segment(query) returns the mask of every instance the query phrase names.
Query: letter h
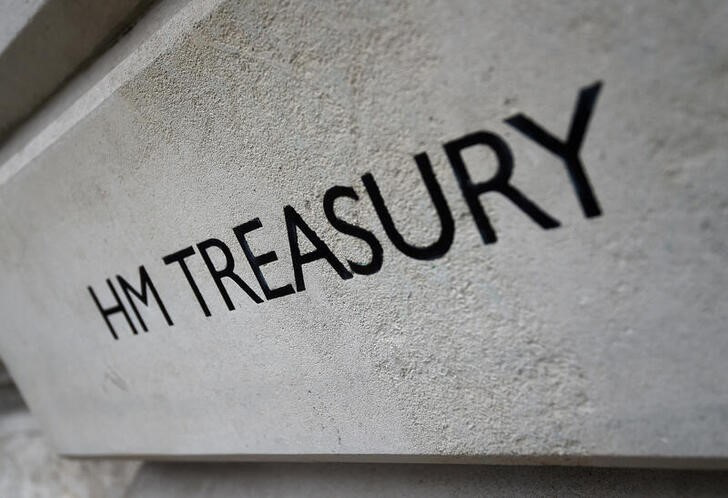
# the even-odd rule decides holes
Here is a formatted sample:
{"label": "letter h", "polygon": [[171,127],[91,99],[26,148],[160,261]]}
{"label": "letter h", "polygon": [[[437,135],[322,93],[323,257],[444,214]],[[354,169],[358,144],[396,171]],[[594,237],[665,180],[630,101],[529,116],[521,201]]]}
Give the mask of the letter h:
{"label": "letter h", "polygon": [[118,294],[113,285],[110,279],[105,279],[116,301],[116,305],[107,308],[103,308],[92,288],[88,285],[88,289],[95,303],[103,317],[114,339],[118,341],[118,337],[108,316],[121,312],[132,330],[133,334],[137,335],[138,333],[127,311],[121,301]]}

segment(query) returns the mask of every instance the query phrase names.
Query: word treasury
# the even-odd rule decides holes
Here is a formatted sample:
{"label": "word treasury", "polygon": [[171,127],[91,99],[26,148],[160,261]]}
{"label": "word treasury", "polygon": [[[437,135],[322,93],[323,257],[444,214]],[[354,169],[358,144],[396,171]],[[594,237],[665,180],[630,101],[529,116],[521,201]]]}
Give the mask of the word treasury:
{"label": "word treasury", "polygon": [[[315,261],[324,260],[341,279],[351,279],[355,275],[372,275],[381,270],[383,263],[383,248],[379,239],[369,230],[340,218],[334,206],[340,197],[359,202],[359,197],[351,186],[332,186],[323,195],[323,211],[329,223],[337,231],[360,240],[368,246],[369,258],[365,262],[342,261],[291,205],[284,206],[283,211],[293,273],[293,283],[273,287],[264,274],[265,266],[278,260],[276,251],[258,253],[248,240],[249,233],[264,228],[257,217],[235,226],[232,230],[258,285],[245,281],[236,270],[242,262],[235,260],[229,246],[218,238],[210,238],[162,257],[161,261],[171,271],[180,272],[189,287],[189,298],[195,299],[205,316],[211,316],[210,307],[198,284],[203,279],[212,279],[229,311],[236,309],[228,290],[233,284],[240,288],[252,302],[259,304],[306,290],[304,266]],[[488,131],[477,131],[443,144],[444,152],[484,244],[496,243],[497,236],[481,202],[481,195],[500,194],[543,229],[560,227],[560,222],[532,201],[529,196],[510,183],[514,165],[512,152],[508,144],[498,135]],[[601,208],[591,185],[580,156],[588,125],[602,84],[598,82],[580,90],[567,136],[563,139],[547,130],[526,115],[518,114],[505,119],[505,123],[538,144],[541,149],[558,157],[562,162],[586,218],[601,216]],[[432,260],[443,257],[453,244],[455,229],[454,219],[426,151],[414,156],[414,162],[419,171],[439,221],[439,236],[431,244],[419,246],[408,243],[397,228],[376,180],[370,173],[362,174],[361,180],[386,235],[395,248],[407,256],[417,260]],[[88,291],[114,339],[119,339],[119,331],[113,326],[111,318],[124,319],[133,335],[138,335],[138,326],[147,333],[148,329],[137,305],[157,306],[167,324],[171,326],[175,323],[162,298],[164,294],[155,284],[144,266],[139,266],[138,286],[117,275],[116,283],[106,278],[109,293],[103,293],[89,286]],[[463,151],[475,147],[487,147],[494,155],[498,165],[495,174],[486,181],[475,182],[463,157]],[[201,258],[208,272],[204,275],[194,275],[188,263],[192,258]],[[300,237],[305,237],[314,250],[303,253],[299,242]]]}

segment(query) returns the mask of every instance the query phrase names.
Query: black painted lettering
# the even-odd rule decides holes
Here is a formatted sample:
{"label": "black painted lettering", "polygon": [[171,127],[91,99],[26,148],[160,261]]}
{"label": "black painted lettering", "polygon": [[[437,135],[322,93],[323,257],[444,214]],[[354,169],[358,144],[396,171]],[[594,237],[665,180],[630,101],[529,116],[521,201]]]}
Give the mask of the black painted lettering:
{"label": "black painted lettering", "polygon": [[[258,217],[232,228],[266,301],[304,291],[306,287],[303,272],[304,265],[324,259],[343,280],[352,279],[354,274],[371,275],[380,271],[383,265],[383,247],[375,233],[339,216],[336,211],[336,201],[344,197],[358,203],[360,199],[353,187],[337,185],[328,189],[323,196],[323,210],[330,225],[339,232],[359,240],[369,247],[370,257],[360,261],[345,260],[348,268],[291,205],[283,206],[295,282],[272,288],[262,268],[280,259],[275,251],[254,253],[249,240],[250,233],[263,227]],[[477,131],[442,145],[484,244],[496,243],[498,237],[482,204],[482,196],[492,192],[503,196],[543,229],[560,227],[560,222],[542,209],[511,183],[514,167],[514,159],[509,145],[497,134],[486,131]],[[504,121],[561,160],[586,218],[601,216],[602,211],[580,156],[602,83],[597,82],[580,89],[566,138],[559,138],[524,114],[515,114]],[[451,210],[427,154],[423,152],[413,157],[439,222],[439,233],[425,233],[426,242],[421,245],[409,243],[395,225],[392,215],[372,174],[368,172],[360,177],[386,235],[398,251],[416,260],[433,260],[446,255],[454,243],[455,225]],[[210,238],[162,258],[165,265],[178,263],[205,316],[211,316],[211,312],[189,268],[187,259],[199,252],[227,308],[232,311],[235,307],[226,287],[226,279],[231,280],[258,305],[264,301],[235,270],[235,261],[229,246],[217,238]],[[111,279],[105,280],[116,303],[104,308],[91,285],[87,287],[113,338],[120,339],[111,321],[123,315],[133,334],[138,335],[136,320],[145,332],[149,331],[138,307],[139,301],[149,309],[151,295],[170,327],[173,322],[156,287],[144,266],[139,266],[139,285],[133,286],[119,274],[115,277],[125,298],[121,298]],[[497,169],[487,181],[474,181],[471,175],[474,165],[466,165],[465,150],[477,146],[494,153]],[[299,243],[299,230],[314,248],[303,254]],[[122,300],[129,304],[137,320],[133,319]],[[400,201],[412,202],[408,195]],[[433,232],[438,228],[433,222]]]}
{"label": "black painted lettering", "polygon": [[567,138],[565,142],[559,139],[525,115],[519,114],[504,120],[510,125],[563,160],[585,216],[586,218],[599,216],[602,212],[579,155],[587,129],[601,86],[601,81],[581,89],[571,123]]}
{"label": "black painted lettering", "polygon": [[195,254],[193,247],[187,247],[175,253],[163,257],[163,262],[167,265],[175,262],[179,263],[185,277],[193,292],[205,315],[210,317],[211,313],[186,263],[185,259]]}
{"label": "black painted lettering", "polygon": [[121,302],[117,293],[110,279],[106,279],[106,282],[116,302],[116,305],[106,308],[102,307],[96,295],[91,286],[87,287],[97,307],[100,312],[114,339],[118,341],[118,336],[109,318],[112,315],[116,313],[122,313],[130,327],[134,335],[138,334],[138,333],[129,315],[124,306]]}
{"label": "black painted lettering", "polygon": [[371,174],[367,173],[362,176],[362,180],[387,235],[397,249],[409,257],[420,260],[433,260],[444,256],[452,245],[454,238],[455,226],[449,207],[439,184],[434,174],[432,166],[426,153],[421,153],[413,157],[416,163],[435,208],[440,224],[440,234],[437,240],[428,246],[417,246],[407,243],[395,226],[390,213],[382,197],[379,187]]}
{"label": "black painted lettering", "polygon": [[341,186],[334,186],[327,190],[324,196],[323,205],[325,214],[329,222],[336,230],[347,235],[360,239],[368,245],[372,254],[370,261],[367,263],[359,263],[348,260],[347,261],[353,273],[364,275],[370,275],[377,272],[381,269],[383,262],[383,249],[380,243],[373,233],[367,230],[339,218],[335,213],[334,206],[336,199],[344,197],[358,201],[359,198],[353,188]]}
{"label": "black painted lettering", "polygon": [[246,238],[246,234],[257,229],[262,228],[262,223],[258,217],[234,228],[233,230],[241,246],[259,284],[267,300],[270,300],[292,294],[295,292],[291,284],[287,284],[281,287],[271,289],[261,270],[261,266],[274,262],[278,260],[277,254],[273,251],[258,255],[254,255]]}
{"label": "black painted lettering", "polygon": [[121,276],[117,274],[117,280],[125,296],[142,328],[146,333],[148,329],[138,310],[137,306],[132,298],[132,294],[146,306],[149,307],[148,300],[148,290],[156,301],[168,325],[172,327],[173,323],[149,275],[144,266],[140,266],[139,269],[140,286],[141,290],[139,291],[134,288]]}
{"label": "black painted lettering", "polygon": [[[224,285],[222,279],[227,278],[236,283],[254,302],[259,304],[263,302],[261,298],[255,293],[241,277],[234,272],[234,267],[235,263],[231,252],[227,245],[219,239],[211,238],[196,245],[219,291],[229,310],[235,310],[234,305]],[[217,248],[225,257],[225,266],[221,269],[217,269],[209,256],[208,252],[211,247]]]}
{"label": "black painted lettering", "polygon": [[[508,145],[498,136],[492,133],[484,131],[479,131],[450,142],[444,145],[445,150],[463,194],[473,216],[484,243],[489,244],[497,241],[497,236],[479,200],[479,196],[488,192],[498,192],[510,200],[540,226],[545,229],[558,227],[560,223],[542,210],[534,203],[509,183],[513,170],[513,157]],[[498,163],[498,168],[494,176],[487,181],[478,183],[473,182],[461,154],[462,150],[477,145],[483,145],[492,149],[496,156]]]}
{"label": "black painted lettering", "polygon": [[[302,269],[302,265],[324,258],[342,279],[349,279],[353,277],[352,273],[348,271],[344,265],[339,261],[330,249],[310,227],[305,222],[292,206],[286,205],[284,208],[284,213],[286,224],[296,285],[296,290],[300,292],[306,289]],[[314,247],[314,250],[305,254],[301,254],[298,242],[298,232],[299,230],[306,236]]]}

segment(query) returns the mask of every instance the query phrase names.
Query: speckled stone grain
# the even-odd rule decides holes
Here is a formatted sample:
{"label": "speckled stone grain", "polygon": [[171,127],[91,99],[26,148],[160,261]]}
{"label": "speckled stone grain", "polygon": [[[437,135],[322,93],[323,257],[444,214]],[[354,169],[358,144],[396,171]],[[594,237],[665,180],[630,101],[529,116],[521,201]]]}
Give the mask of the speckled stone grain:
{"label": "speckled stone grain", "polygon": [[[30,405],[61,452],[74,455],[269,456],[289,459],[355,457],[382,459],[417,457],[495,461],[606,458],[728,458],[728,333],[728,220],[728,135],[727,4],[722,1],[663,2],[539,1],[457,1],[419,2],[199,2],[195,22],[159,28],[166,47],[136,67],[96,105],[74,117],[76,123],[40,149],[0,184],[0,311],[0,351]],[[294,282],[282,206],[291,204],[342,260],[366,261],[366,245],[329,227],[322,210],[322,194],[333,185],[353,186],[361,200],[337,202],[339,215],[373,231],[385,249],[382,270],[344,281],[322,260],[303,267],[307,291],[257,305],[228,281],[236,309],[228,311],[198,254],[188,260],[213,316],[204,317],[177,265],[164,266],[162,257],[213,236],[231,246],[240,276],[256,283],[231,228],[258,216],[264,227],[249,236],[257,252],[276,250],[279,260],[263,270],[273,286]],[[484,246],[441,145],[478,129],[502,135],[513,151],[515,166],[511,183],[563,224],[544,231],[504,197],[489,193],[480,198],[500,240]],[[604,214],[585,219],[561,160],[503,122],[521,111],[560,137],[565,136],[579,89],[596,81],[604,83],[580,154]],[[417,262],[397,251],[387,238],[359,177],[371,171],[405,239],[422,245],[436,238],[440,227],[411,156],[427,151],[455,219],[455,241],[444,258]],[[139,264],[147,268],[176,325],[168,328],[158,311],[146,315],[150,331],[134,337],[119,319],[120,340],[114,342],[87,291],[88,284],[109,300],[105,279],[119,274],[135,283]],[[493,173],[493,155],[474,148],[466,157],[477,180]]]}

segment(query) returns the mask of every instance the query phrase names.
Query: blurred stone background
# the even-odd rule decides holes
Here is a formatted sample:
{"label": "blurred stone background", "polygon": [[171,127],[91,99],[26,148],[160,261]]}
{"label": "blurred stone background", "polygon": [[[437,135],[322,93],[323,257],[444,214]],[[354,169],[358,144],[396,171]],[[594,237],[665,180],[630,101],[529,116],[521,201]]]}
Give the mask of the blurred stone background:
{"label": "blurred stone background", "polygon": [[112,498],[125,496],[125,491],[137,472],[140,464],[134,461],[88,460],[83,461],[60,458],[44,437],[24,403],[20,394],[14,385],[4,366],[0,362],[0,497],[7,498],[54,497],[107,497]]}
{"label": "blurred stone background", "polygon": [[728,496],[728,473],[703,471],[520,466],[382,464],[329,463],[143,463],[138,461],[93,459],[73,460],[59,457],[40,431],[3,365],[0,362],[0,498],[132,498],[283,497],[363,497],[396,496],[400,497],[541,496],[654,496],[670,497]]}

